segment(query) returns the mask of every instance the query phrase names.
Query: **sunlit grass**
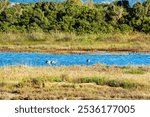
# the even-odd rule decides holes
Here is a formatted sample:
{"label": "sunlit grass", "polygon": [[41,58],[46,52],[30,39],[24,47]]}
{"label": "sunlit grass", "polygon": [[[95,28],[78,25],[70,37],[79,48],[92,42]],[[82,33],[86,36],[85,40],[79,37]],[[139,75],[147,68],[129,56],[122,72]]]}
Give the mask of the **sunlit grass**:
{"label": "sunlit grass", "polygon": [[112,33],[107,34],[103,33],[95,34],[89,34],[79,35],[72,33],[56,32],[44,33],[40,32],[24,33],[10,33],[12,32],[6,33],[2,33],[1,31],[0,36],[0,49],[8,51],[6,50],[10,49],[16,51],[25,51],[48,52],[52,52],[52,49],[65,50],[79,50],[77,51],[86,50],[96,50],[94,49],[101,50],[110,50],[115,51],[119,50],[134,51],[150,51],[150,45],[149,47],[150,39],[150,35],[148,34],[133,32],[123,34],[123,33]]}
{"label": "sunlit grass", "polygon": [[125,73],[130,74],[145,74],[147,72],[144,70],[140,70],[136,69],[138,70],[129,70],[125,71]]}
{"label": "sunlit grass", "polygon": [[[93,66],[86,66],[54,67],[32,67],[24,66],[2,67],[0,69],[0,89],[4,92],[0,95],[0,99],[150,99],[150,66],[136,67],[131,66],[123,67],[110,66],[100,65],[95,65]],[[143,74],[136,73],[127,73],[124,71],[133,71],[142,70],[147,71]]]}

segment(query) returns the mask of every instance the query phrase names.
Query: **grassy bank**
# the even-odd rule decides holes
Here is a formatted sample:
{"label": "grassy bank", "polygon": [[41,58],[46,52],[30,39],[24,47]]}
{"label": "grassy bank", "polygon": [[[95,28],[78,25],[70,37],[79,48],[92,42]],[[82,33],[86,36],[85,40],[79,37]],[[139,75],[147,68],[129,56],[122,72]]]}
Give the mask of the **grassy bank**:
{"label": "grassy bank", "polygon": [[99,34],[90,34],[78,35],[71,33],[63,33],[59,32],[43,33],[36,32],[30,33],[2,33],[1,31],[0,36],[0,51],[17,51],[40,52],[61,53],[85,53],[88,51],[123,51],[144,52],[150,52],[150,45],[149,47],[150,39],[150,34],[140,33],[135,32],[127,33],[112,33],[107,34],[103,33]]}
{"label": "grassy bank", "polygon": [[92,66],[82,66],[60,67],[32,67],[24,66],[2,67],[0,69],[0,99],[150,99],[150,66],[144,67],[122,67],[98,65]]}
{"label": "grassy bank", "polygon": [[[0,67],[0,99],[150,99],[150,66],[140,67],[119,67],[113,66],[95,65],[93,66],[82,66],[60,67],[36,67],[20,66]],[[135,32],[127,33],[112,33],[107,34],[103,33],[99,34],[90,34],[78,35],[71,33],[63,33],[59,32],[43,33],[36,32],[30,33],[4,33],[0,32],[0,51],[11,52],[9,51],[22,52],[35,52],[58,53],[87,53],[97,51],[122,51],[145,52],[150,52],[150,34],[140,33]]]}

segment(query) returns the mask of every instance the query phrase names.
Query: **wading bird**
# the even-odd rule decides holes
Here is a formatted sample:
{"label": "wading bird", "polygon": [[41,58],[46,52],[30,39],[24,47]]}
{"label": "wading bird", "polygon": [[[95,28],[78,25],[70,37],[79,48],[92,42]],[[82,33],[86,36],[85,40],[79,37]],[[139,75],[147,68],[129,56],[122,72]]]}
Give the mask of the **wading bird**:
{"label": "wading bird", "polygon": [[90,59],[87,59],[86,62],[88,66],[91,61],[90,60]]}
{"label": "wading bird", "polygon": [[53,60],[48,60],[45,62],[49,65],[55,65],[57,62]]}

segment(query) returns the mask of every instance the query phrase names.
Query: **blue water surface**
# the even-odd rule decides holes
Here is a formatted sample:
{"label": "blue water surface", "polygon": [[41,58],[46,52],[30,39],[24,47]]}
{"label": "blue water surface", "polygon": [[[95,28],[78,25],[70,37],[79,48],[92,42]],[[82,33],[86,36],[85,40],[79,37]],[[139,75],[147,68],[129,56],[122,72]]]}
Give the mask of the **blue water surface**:
{"label": "blue water surface", "polygon": [[[48,66],[50,65],[45,62],[48,60],[53,61],[51,60],[58,62],[54,65],[54,63],[52,66],[63,66],[82,65],[90,65],[98,64],[114,65],[118,66],[137,65],[139,66],[144,65],[150,65],[150,54],[136,53],[108,53],[102,52],[104,53],[86,54],[50,54],[32,53],[23,53],[5,52],[0,52],[0,66],[7,66],[18,65],[37,66]],[[91,60],[89,61],[91,62],[87,62],[87,59]]]}

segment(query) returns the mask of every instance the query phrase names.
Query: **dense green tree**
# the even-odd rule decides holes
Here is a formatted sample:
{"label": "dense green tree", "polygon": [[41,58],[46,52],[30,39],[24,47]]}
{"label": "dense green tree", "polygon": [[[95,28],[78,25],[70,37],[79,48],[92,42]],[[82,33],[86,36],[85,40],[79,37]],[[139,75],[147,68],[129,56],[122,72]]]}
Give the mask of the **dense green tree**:
{"label": "dense green tree", "polygon": [[68,4],[71,5],[69,4],[76,5],[81,5],[81,1],[79,0],[66,0],[66,4]]}
{"label": "dense green tree", "polygon": [[88,2],[92,3],[92,6],[88,5],[87,4],[87,2],[83,3],[79,0],[67,0],[64,2],[43,2],[24,4],[17,4],[12,6],[6,1],[0,2],[0,31],[18,31],[23,32],[42,31],[47,32],[55,30],[63,31],[67,32],[86,33],[97,33],[102,32],[106,33],[115,32],[126,32],[135,30],[136,31],[142,31],[148,33],[150,32],[150,0],[145,1],[147,2],[141,3],[137,2],[131,8],[118,5],[116,2],[114,2],[110,4],[99,4],[95,3],[95,4],[90,1]]}

